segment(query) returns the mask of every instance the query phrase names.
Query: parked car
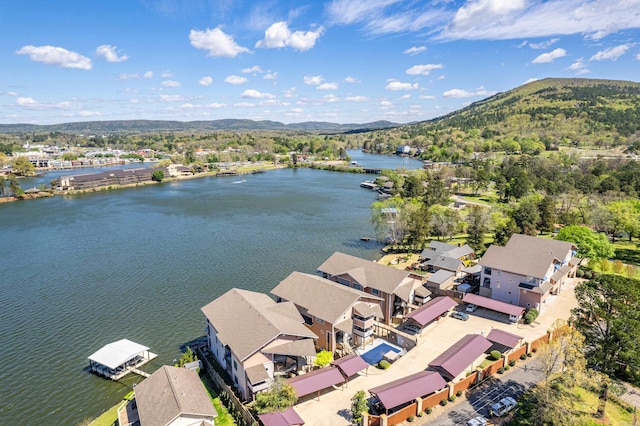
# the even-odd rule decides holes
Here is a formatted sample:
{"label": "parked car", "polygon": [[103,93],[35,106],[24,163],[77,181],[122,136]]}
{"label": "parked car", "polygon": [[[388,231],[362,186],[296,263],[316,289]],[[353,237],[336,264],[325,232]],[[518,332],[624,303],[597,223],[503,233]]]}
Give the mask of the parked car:
{"label": "parked car", "polygon": [[411,334],[420,334],[420,333],[422,329],[416,325],[412,324],[405,324],[403,327],[405,331]]}
{"label": "parked car", "polygon": [[466,311],[469,312],[473,312],[477,310],[478,306],[474,304],[468,304],[466,308]]}
{"label": "parked car", "polygon": [[467,321],[469,319],[469,315],[463,312],[459,311],[454,311],[449,315],[452,317],[463,321]]}
{"label": "parked car", "polygon": [[511,397],[505,397],[498,402],[492,405],[490,410],[490,414],[497,416],[503,416],[513,409],[517,404],[516,400]]}
{"label": "parked car", "polygon": [[486,426],[487,424],[487,419],[482,416],[477,416],[467,421],[466,424],[468,426]]}

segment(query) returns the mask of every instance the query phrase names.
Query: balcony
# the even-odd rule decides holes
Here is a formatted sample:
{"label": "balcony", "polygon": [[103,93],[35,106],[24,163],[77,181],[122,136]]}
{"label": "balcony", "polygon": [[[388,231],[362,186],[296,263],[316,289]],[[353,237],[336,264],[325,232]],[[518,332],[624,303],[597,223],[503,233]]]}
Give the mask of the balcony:
{"label": "balcony", "polygon": [[356,327],[360,329],[368,329],[372,328],[375,322],[375,320],[373,317],[366,319],[359,317],[354,316],[353,319],[353,323],[354,327]]}
{"label": "balcony", "polygon": [[373,330],[372,328],[366,329],[361,329],[354,327],[353,330],[353,334],[359,336],[363,338],[367,338],[373,335]]}

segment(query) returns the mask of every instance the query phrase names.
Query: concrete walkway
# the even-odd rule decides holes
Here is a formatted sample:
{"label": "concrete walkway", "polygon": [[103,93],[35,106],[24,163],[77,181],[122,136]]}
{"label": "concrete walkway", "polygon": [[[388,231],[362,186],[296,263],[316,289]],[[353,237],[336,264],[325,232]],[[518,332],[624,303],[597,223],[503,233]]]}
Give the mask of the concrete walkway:
{"label": "concrete walkway", "polygon": [[556,296],[549,296],[546,302],[542,305],[541,314],[533,324],[527,325],[509,323],[506,315],[480,309],[470,315],[469,321],[461,321],[448,317],[441,320],[439,324],[433,324],[423,331],[418,346],[397,361],[387,370],[380,370],[373,366],[368,368],[368,375],[362,374],[349,382],[347,387],[326,392],[318,398],[303,401],[294,407],[308,426],[318,425],[337,426],[350,424],[350,399],[359,390],[366,390],[418,372],[426,369],[428,363],[465,335],[471,333],[482,333],[486,336],[493,328],[503,329],[523,337],[525,341],[531,341],[545,334],[557,319],[568,319],[572,308],[577,306],[573,290],[578,280],[573,279],[566,282],[562,292]]}

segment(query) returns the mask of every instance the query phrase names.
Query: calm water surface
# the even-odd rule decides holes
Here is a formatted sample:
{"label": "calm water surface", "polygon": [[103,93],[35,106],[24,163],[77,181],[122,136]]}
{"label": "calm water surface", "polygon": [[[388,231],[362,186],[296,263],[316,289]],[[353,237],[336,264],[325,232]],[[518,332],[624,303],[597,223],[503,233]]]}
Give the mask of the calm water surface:
{"label": "calm water surface", "polygon": [[[246,183],[237,183],[237,178],[207,178],[67,197],[62,196],[0,205],[0,361],[0,388],[0,424],[74,425],[86,418],[92,418],[117,403],[139,378],[132,374],[120,384],[89,374],[87,356],[106,344],[124,338],[149,346],[159,356],[152,368],[179,358],[181,345],[204,334],[204,318],[200,308],[234,286],[266,293],[293,271],[312,272],[336,250],[370,259],[378,257],[380,246],[359,240],[363,236],[372,236],[370,205],[376,194],[360,188],[358,182],[372,177],[305,169],[283,169],[246,177]],[[419,168],[419,161],[350,152],[354,160],[367,167]],[[47,183],[53,175],[42,178]]]}

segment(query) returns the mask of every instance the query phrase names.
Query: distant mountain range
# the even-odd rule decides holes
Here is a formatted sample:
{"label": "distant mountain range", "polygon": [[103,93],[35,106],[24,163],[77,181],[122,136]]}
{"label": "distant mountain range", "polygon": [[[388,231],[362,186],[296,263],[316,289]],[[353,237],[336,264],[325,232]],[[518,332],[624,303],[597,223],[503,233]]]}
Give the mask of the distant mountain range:
{"label": "distant mountain range", "polygon": [[122,120],[77,122],[46,125],[18,124],[0,124],[0,133],[42,133],[57,132],[79,134],[96,134],[94,135],[161,132],[206,131],[287,131],[310,132],[343,132],[372,130],[389,128],[399,126],[399,124],[387,121],[378,121],[361,124],[342,124],[327,122],[317,122],[313,121],[289,124],[273,121],[258,121],[243,119],[222,119],[209,121],[192,121],[188,122],[156,120]]}

